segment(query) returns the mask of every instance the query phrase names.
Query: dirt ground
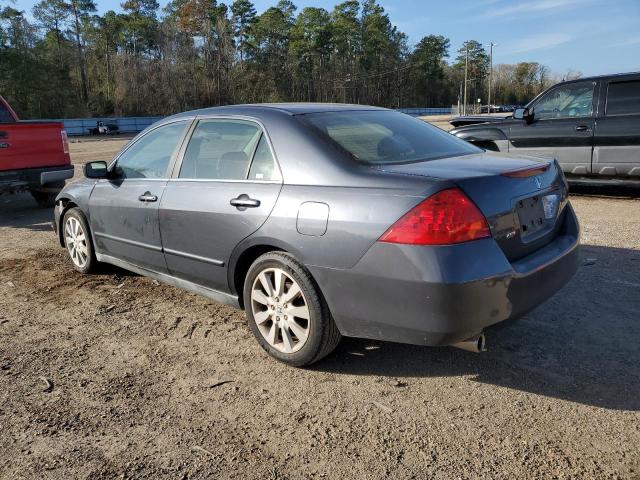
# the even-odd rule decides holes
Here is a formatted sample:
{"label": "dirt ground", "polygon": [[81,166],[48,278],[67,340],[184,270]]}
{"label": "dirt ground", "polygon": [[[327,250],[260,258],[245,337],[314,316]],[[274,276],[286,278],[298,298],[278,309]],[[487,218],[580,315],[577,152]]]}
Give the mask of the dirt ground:
{"label": "dirt ground", "polygon": [[[49,227],[51,212],[39,209],[28,195],[0,196],[0,479],[40,478],[295,479],[309,478],[347,479],[417,479],[640,478],[640,196],[637,191],[582,190],[571,196],[583,228],[581,267],[572,282],[545,304],[518,321],[503,324],[486,332],[489,352],[475,354],[449,348],[434,349],[345,338],[335,353],[309,370],[291,369],[268,358],[251,336],[242,312],[114,268],[105,268],[101,274],[84,276],[74,272]],[[124,142],[112,139],[72,143],[74,163],[110,157]]]}

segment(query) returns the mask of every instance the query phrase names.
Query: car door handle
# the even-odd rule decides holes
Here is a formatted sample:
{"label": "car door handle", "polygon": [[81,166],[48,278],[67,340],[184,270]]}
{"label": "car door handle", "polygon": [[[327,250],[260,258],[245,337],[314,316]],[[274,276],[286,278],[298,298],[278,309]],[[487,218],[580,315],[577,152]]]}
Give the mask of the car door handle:
{"label": "car door handle", "polygon": [[240,210],[244,210],[247,208],[254,208],[260,206],[260,200],[250,198],[247,194],[242,194],[237,197],[230,200],[230,205],[234,206]]}
{"label": "car door handle", "polygon": [[153,195],[149,192],[148,191],[138,197],[139,201],[144,202],[156,202],[157,200],[157,196]]}
{"label": "car door handle", "polygon": [[0,142],[0,148],[5,149],[5,148],[9,148],[10,146],[10,144],[6,142],[2,142],[1,144]]}
{"label": "car door handle", "polygon": [[588,126],[584,125],[579,125],[575,127],[575,130],[578,132],[590,132],[591,130]]}

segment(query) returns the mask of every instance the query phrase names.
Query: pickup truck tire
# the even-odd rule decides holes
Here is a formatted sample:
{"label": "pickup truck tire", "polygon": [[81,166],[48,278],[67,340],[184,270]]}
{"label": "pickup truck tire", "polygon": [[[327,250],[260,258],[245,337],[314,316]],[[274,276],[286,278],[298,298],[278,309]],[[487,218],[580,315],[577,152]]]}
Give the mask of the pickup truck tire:
{"label": "pickup truck tire", "polygon": [[86,274],[96,270],[98,264],[92,243],[90,230],[88,224],[84,215],[79,208],[75,207],[68,210],[63,217],[62,230],[65,246],[74,269],[81,273]]}
{"label": "pickup truck tire", "polygon": [[55,199],[58,192],[49,192],[34,190],[30,192],[32,196],[36,201],[40,207],[45,208],[53,208],[55,205]]}

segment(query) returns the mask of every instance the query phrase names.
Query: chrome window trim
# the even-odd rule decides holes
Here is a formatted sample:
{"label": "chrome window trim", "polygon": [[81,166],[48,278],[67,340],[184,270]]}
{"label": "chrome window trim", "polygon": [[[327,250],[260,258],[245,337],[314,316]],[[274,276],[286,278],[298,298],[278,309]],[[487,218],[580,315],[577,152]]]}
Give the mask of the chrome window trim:
{"label": "chrome window trim", "polygon": [[166,181],[172,183],[182,182],[193,183],[209,183],[213,182],[218,183],[240,183],[244,184],[248,183],[265,184],[274,184],[279,185],[283,182],[279,180],[255,180],[219,179],[199,179],[177,178],[172,178]]}

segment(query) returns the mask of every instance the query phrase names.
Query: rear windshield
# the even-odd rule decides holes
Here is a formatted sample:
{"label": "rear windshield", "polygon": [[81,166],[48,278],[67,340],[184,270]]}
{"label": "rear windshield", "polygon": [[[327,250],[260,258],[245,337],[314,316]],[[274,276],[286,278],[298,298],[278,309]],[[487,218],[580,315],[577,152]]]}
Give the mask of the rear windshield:
{"label": "rear windshield", "polygon": [[480,152],[481,150],[462,140],[420,120],[394,111],[345,111],[339,112],[314,113],[298,116],[303,122],[346,151],[362,163],[374,165],[417,162],[430,160],[443,157],[463,155]]}
{"label": "rear windshield", "polygon": [[15,121],[13,117],[7,108],[1,103],[0,104],[0,123],[14,123]]}

